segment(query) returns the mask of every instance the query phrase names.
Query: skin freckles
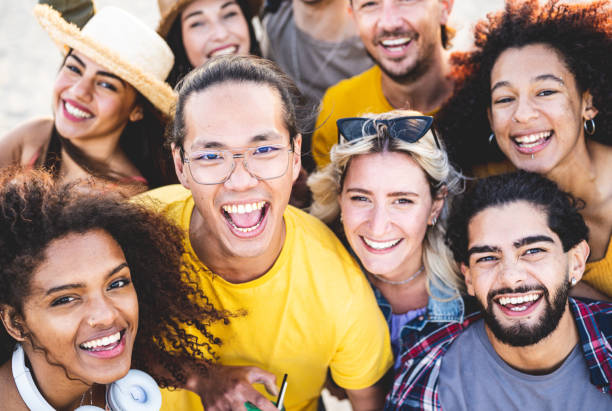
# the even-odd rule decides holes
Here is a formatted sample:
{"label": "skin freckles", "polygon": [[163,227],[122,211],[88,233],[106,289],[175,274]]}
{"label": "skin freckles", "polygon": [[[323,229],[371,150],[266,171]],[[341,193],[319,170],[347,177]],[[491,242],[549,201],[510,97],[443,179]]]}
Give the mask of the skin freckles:
{"label": "skin freckles", "polygon": [[582,92],[578,89],[575,79],[557,52],[542,43],[518,48],[510,48],[503,52],[496,61],[491,74],[491,105],[488,110],[489,120],[499,146],[508,158],[519,168],[540,173],[547,173],[561,165],[570,165],[577,152],[586,153],[586,146],[583,126],[584,120],[592,118],[598,113],[592,105],[592,97],[588,91]]}

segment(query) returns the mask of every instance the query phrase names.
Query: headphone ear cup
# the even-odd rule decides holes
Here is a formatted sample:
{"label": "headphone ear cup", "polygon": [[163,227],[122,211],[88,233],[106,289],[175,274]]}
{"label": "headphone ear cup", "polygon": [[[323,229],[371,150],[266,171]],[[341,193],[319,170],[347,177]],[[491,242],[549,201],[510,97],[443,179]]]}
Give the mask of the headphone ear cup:
{"label": "headphone ear cup", "polygon": [[161,407],[162,401],[161,393],[157,384],[151,376],[141,370],[131,369],[126,376],[110,384],[107,390],[107,403],[112,411],[159,411]]}

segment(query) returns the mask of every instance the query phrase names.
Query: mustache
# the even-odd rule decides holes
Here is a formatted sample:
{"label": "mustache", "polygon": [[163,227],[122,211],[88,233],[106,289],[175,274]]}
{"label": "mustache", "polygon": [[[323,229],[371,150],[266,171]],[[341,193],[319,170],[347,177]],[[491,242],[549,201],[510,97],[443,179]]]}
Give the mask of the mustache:
{"label": "mustache", "polygon": [[412,31],[403,29],[399,28],[401,29],[391,30],[392,31],[387,30],[383,30],[377,33],[375,39],[376,42],[379,42],[383,40],[388,38],[407,37],[411,38],[413,40],[417,38],[418,34]]}
{"label": "mustache", "polygon": [[548,290],[544,287],[540,285],[534,286],[529,286],[526,285],[515,288],[509,288],[509,287],[492,290],[487,294],[487,301],[490,302],[498,296],[506,294],[518,294],[527,293],[535,291],[541,291],[546,298],[548,295]]}

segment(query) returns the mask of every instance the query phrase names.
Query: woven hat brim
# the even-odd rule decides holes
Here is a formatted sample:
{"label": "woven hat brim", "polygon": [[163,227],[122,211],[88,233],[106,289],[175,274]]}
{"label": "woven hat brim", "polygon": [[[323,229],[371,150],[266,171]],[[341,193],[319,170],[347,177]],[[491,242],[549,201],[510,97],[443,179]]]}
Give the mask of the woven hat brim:
{"label": "woven hat brim", "polygon": [[101,45],[91,38],[82,34],[76,25],[66,22],[57,11],[46,5],[36,5],[33,12],[39,23],[65,55],[70,48],[77,50],[104,67],[133,86],[163,114],[170,117],[176,100],[176,95],[168,84],[143,71],[126,60],[121,56],[107,47]]}

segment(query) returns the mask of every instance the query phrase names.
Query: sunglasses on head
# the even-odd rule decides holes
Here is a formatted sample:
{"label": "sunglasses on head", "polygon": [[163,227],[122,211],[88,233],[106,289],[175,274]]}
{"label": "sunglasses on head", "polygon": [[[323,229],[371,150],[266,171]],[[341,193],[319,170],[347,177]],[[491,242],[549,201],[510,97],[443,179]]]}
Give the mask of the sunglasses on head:
{"label": "sunglasses on head", "polygon": [[406,142],[413,143],[422,138],[431,128],[437,147],[441,148],[435,132],[431,127],[433,122],[433,117],[429,116],[407,116],[390,119],[376,119],[357,117],[344,118],[337,120],[338,136],[338,141],[341,142],[341,137],[344,137],[345,141],[353,141],[368,136],[377,135],[380,127],[385,127],[389,137],[399,139]]}

